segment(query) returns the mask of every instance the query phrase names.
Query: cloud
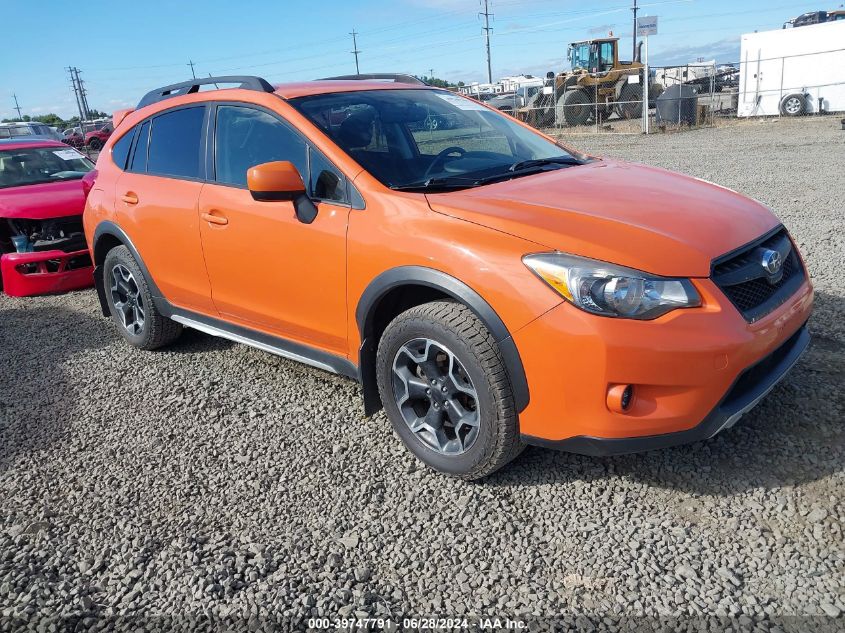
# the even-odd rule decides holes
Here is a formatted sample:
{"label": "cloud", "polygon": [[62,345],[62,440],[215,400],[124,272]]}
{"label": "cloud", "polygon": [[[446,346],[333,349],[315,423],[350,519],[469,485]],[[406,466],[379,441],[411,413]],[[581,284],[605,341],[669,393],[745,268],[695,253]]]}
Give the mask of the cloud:
{"label": "cloud", "polygon": [[602,36],[606,35],[611,31],[612,31],[615,25],[613,24],[605,24],[588,29],[588,33],[591,35],[598,35]]}
{"label": "cloud", "polygon": [[657,51],[652,51],[650,63],[662,65],[685,64],[701,59],[710,60],[715,59],[717,63],[737,62],[740,58],[740,37],[732,37],[704,44],[679,46]]}

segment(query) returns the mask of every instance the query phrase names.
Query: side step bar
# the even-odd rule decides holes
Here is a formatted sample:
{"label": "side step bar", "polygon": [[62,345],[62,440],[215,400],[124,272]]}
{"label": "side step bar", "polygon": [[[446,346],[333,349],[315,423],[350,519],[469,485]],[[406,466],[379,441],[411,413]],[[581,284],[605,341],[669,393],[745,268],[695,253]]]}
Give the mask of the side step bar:
{"label": "side step bar", "polygon": [[295,361],[330,372],[358,380],[358,370],[348,359],[315,349],[277,337],[207,317],[190,313],[183,310],[175,309],[171,319],[185,326],[213,336],[223,338],[246,345]]}

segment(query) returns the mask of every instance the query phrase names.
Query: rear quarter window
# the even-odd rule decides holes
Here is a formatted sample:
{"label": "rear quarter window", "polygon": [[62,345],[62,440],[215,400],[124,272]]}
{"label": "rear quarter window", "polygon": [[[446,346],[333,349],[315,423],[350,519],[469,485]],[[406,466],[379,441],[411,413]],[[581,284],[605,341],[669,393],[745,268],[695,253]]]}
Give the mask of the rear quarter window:
{"label": "rear quarter window", "polygon": [[121,170],[125,170],[133,138],[135,134],[136,128],[133,128],[118,140],[112,147],[112,160]]}

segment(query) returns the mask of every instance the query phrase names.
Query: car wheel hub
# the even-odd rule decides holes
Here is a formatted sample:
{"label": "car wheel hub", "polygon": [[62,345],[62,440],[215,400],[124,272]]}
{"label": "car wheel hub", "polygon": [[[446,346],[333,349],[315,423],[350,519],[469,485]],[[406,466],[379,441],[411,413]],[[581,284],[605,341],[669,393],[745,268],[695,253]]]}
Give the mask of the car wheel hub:
{"label": "car wheel hub", "polygon": [[137,335],[142,332],[145,321],[145,309],[136,279],[130,270],[122,264],[117,264],[111,269],[110,290],[112,301],[117,315],[123,326],[130,334]]}
{"label": "car wheel hub", "polygon": [[457,357],[441,343],[427,338],[419,338],[406,342],[395,355],[392,370],[393,391],[397,407],[406,425],[418,440],[435,452],[446,455],[458,455],[468,451],[477,439],[480,420],[477,392],[466,370]]}

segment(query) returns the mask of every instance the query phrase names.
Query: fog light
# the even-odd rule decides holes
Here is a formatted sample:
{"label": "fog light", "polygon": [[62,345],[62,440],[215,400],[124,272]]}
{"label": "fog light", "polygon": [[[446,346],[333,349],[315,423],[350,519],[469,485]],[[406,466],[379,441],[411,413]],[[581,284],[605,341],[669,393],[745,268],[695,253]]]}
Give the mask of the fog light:
{"label": "fog light", "polygon": [[614,385],[609,388],[607,398],[607,405],[610,410],[617,413],[625,413],[631,406],[633,399],[633,386],[629,384],[627,385]]}

